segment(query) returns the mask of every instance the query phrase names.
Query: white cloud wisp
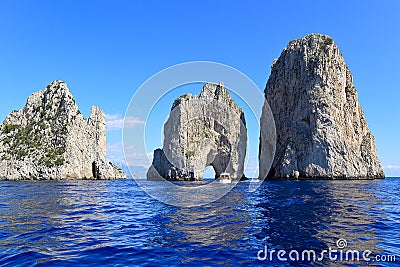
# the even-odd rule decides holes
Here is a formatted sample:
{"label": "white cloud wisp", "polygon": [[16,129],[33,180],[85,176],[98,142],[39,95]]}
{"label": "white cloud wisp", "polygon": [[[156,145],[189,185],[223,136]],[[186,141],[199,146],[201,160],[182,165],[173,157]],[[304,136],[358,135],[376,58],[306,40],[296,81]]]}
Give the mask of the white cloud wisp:
{"label": "white cloud wisp", "polygon": [[133,128],[137,125],[143,125],[146,123],[143,121],[136,117],[127,117],[123,118],[121,114],[107,114],[105,115],[106,121],[106,127],[107,131],[122,130],[124,127],[129,129]]}

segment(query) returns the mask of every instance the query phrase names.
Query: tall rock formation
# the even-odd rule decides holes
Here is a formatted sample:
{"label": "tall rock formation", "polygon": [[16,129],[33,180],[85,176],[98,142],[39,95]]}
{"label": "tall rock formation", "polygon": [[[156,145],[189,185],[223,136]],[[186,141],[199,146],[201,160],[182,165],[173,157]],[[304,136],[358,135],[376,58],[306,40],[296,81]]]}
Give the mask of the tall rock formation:
{"label": "tall rock formation", "polygon": [[[281,54],[278,60],[273,61],[271,73],[265,89],[265,96],[272,110],[276,124],[277,138],[276,153],[268,178],[287,178],[291,177],[344,179],[371,178],[384,178],[384,174],[377,155],[374,138],[368,127],[363,111],[358,101],[357,92],[353,82],[353,77],[335,43],[329,36],[318,34],[311,34],[303,38],[291,41]],[[265,143],[260,142],[260,159],[263,157]],[[267,172],[260,172],[260,178],[266,178]],[[265,130],[261,124],[261,137]],[[260,160],[260,171],[264,161]],[[265,119],[263,114],[260,121]]]}
{"label": "tall rock formation", "polygon": [[97,107],[92,107],[89,119],[85,119],[80,112],[67,86],[63,81],[55,80],[43,90],[30,95],[24,108],[8,115],[0,127],[0,179],[7,180],[36,179],[108,179],[125,178],[126,176],[120,169],[105,159],[106,147],[105,113]]}
{"label": "tall rock formation", "polygon": [[228,172],[234,180],[243,178],[247,139],[247,130],[243,111],[232,99],[228,91],[224,88],[223,83],[218,84],[206,83],[199,96],[184,95],[175,100],[172,106],[169,118],[164,126],[164,138],[163,149],[154,150],[153,162],[147,173],[147,180],[159,180],[163,178],[169,180],[202,180],[204,169],[208,166],[213,166],[217,178],[223,172]]}

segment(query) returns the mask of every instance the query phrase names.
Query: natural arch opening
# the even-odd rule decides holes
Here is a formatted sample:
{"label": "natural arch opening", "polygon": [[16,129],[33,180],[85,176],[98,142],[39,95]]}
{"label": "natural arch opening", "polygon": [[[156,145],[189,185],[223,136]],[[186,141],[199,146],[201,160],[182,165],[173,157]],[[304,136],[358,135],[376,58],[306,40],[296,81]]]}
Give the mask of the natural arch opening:
{"label": "natural arch opening", "polygon": [[203,180],[212,180],[216,178],[216,174],[213,166],[209,165],[210,166],[207,166],[203,172]]}

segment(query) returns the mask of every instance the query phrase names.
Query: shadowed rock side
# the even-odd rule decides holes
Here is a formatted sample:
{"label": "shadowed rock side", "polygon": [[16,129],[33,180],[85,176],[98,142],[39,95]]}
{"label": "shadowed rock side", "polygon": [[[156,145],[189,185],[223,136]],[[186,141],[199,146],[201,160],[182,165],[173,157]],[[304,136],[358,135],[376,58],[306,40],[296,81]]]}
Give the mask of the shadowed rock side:
{"label": "shadowed rock side", "polygon": [[55,80],[42,91],[30,95],[24,108],[13,112],[7,116],[0,128],[0,179],[7,180],[40,179],[107,179],[126,178],[124,172],[105,159],[106,147],[105,113],[97,107],[92,107],[89,119],[85,119],[80,112],[67,86],[63,81]]}
{"label": "shadowed rock side", "polygon": [[158,180],[163,179],[170,180],[202,180],[204,171],[207,166],[213,166],[217,178],[223,171],[231,174],[232,179],[239,179],[244,178],[244,165],[247,141],[247,130],[243,111],[232,99],[229,92],[225,90],[222,83],[218,84],[206,83],[199,96],[183,95],[174,101],[168,121],[164,124],[164,138],[163,149],[155,149],[152,164],[147,173],[147,180]]}
{"label": "shadowed rock side", "polygon": [[[363,111],[358,101],[357,92],[353,82],[353,78],[337,46],[329,36],[318,34],[311,34],[303,38],[291,41],[281,54],[278,60],[273,61],[271,73],[265,89],[265,96],[272,110],[276,125],[277,138],[276,153],[272,167],[267,178],[316,178],[341,179],[374,178],[384,178],[384,173],[377,155],[374,138],[368,127]],[[263,166],[262,156],[265,144],[260,142],[260,171]],[[266,178],[267,173],[260,172],[260,178]],[[265,129],[261,122],[261,136]],[[261,121],[265,119],[262,114]]]}

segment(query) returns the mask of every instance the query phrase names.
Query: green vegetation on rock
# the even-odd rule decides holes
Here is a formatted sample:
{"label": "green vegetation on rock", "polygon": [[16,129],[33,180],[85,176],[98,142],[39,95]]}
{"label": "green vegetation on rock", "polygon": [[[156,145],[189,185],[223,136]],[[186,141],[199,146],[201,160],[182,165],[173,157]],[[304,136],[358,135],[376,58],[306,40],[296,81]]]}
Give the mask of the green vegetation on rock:
{"label": "green vegetation on rock", "polygon": [[6,134],[8,134],[12,132],[20,127],[20,125],[9,124],[5,124],[3,127],[3,132]]}
{"label": "green vegetation on rock", "polygon": [[[67,122],[63,114],[65,107],[58,107],[58,116],[52,116],[50,112],[48,114],[43,108],[51,109],[53,104],[49,103],[40,105],[33,108],[36,115],[36,119],[32,120],[31,124],[24,126],[12,124],[4,124],[2,130],[7,136],[3,137],[4,152],[9,156],[3,155],[1,159],[7,160],[13,157],[18,160],[22,160],[29,156],[32,160],[38,164],[43,164],[49,167],[64,165],[64,159],[62,156],[65,151],[64,139],[62,138],[57,139],[57,137],[65,135],[67,131]],[[44,151],[44,155],[40,156],[40,155]]]}
{"label": "green vegetation on rock", "polygon": [[195,155],[195,151],[191,150],[188,150],[188,152],[187,150],[185,154],[187,158],[193,157]]}

